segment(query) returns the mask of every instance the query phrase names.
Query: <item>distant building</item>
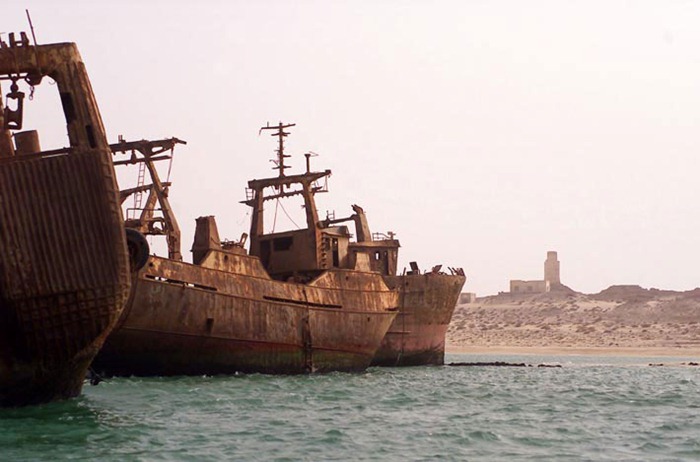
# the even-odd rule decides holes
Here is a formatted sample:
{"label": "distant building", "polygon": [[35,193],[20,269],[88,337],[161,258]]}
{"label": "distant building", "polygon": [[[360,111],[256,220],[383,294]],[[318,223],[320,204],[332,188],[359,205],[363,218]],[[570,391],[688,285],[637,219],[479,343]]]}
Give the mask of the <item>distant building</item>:
{"label": "distant building", "polygon": [[548,251],[546,259],[544,263],[544,280],[510,280],[510,293],[518,294],[537,293],[546,293],[550,291],[552,287],[561,283],[560,278],[560,265],[556,251]]}
{"label": "distant building", "polygon": [[524,280],[510,280],[510,292],[519,294],[524,293],[545,293],[550,291],[551,287],[549,281],[541,280],[532,280],[528,281]]}
{"label": "distant building", "polygon": [[475,303],[476,301],[476,294],[474,293],[461,293],[459,299],[459,304],[466,304]]}
{"label": "distant building", "polygon": [[557,258],[557,251],[547,251],[547,258],[544,263],[544,280],[550,282],[550,284],[560,284],[560,264]]}

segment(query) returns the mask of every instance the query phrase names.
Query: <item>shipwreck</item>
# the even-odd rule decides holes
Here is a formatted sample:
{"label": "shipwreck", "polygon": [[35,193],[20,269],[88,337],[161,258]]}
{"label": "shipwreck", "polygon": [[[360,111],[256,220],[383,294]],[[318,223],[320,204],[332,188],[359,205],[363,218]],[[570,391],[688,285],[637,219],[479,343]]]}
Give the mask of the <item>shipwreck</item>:
{"label": "shipwreck", "polygon": [[[130,270],[118,190],[111,152],[85,67],[75,43],[64,43],[41,45],[31,44],[25,33],[10,34],[7,42],[0,40],[0,81],[5,87],[5,106],[0,99],[0,406],[18,406],[72,397],[79,394],[89,365],[115,323],[129,294]],[[70,147],[46,151],[41,150],[37,131],[23,129],[26,89],[31,101],[35,87],[51,80],[59,92]]]}
{"label": "shipwreck", "polygon": [[354,222],[357,238],[347,246],[352,263],[360,255],[368,260],[371,270],[381,274],[386,284],[399,292],[399,307],[397,316],[390,327],[372,361],[373,366],[405,366],[444,365],[445,343],[445,336],[455,308],[466,279],[463,269],[458,267],[448,267],[449,274],[442,271],[442,265],[436,265],[429,271],[421,272],[416,262],[410,262],[411,269],[398,274],[398,253],[400,245],[395,233],[371,233],[366,214],[360,206],[353,205],[353,214],[345,218],[328,218],[321,225],[326,226],[348,222]]}
{"label": "shipwreck", "polygon": [[[352,253],[348,228],[319,219],[315,195],[327,191],[326,179],[332,171],[312,171],[307,154],[306,172],[288,175],[284,140],[292,123],[262,128],[271,131],[278,140],[276,166],[278,176],[249,181],[245,203],[252,208],[250,232],[237,241],[221,241],[214,216],[197,218],[191,264],[182,261],[179,225],[168,200],[169,182],[161,179],[155,164],[172,158],[166,153],[181,141],[177,139],[118,143],[111,148],[127,156],[116,165],[139,165],[136,186],[122,190],[122,200],[136,195],[132,215],[125,220],[140,268],[134,275],[129,301],[117,325],[94,362],[94,370],[104,375],[135,375],[228,374],[238,372],[282,373],[287,374],[336,371],[360,371],[369,366],[395,317],[399,306],[399,291],[388,287],[382,275],[372,269],[368,253]],[[264,229],[264,205],[270,201],[284,200],[293,196],[302,196],[306,225],[296,230],[266,233]],[[167,242],[168,258],[149,255],[148,244],[142,236],[163,235]],[[250,252],[243,249],[248,237]]]}

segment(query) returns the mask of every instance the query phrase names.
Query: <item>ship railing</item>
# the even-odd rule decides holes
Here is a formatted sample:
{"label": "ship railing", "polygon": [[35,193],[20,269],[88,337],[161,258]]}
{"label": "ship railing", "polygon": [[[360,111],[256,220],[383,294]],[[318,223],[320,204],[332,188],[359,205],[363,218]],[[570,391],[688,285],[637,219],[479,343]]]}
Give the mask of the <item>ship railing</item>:
{"label": "ship railing", "polygon": [[372,240],[375,241],[391,240],[395,240],[396,236],[395,232],[389,231],[387,233],[383,233],[377,232],[372,233]]}

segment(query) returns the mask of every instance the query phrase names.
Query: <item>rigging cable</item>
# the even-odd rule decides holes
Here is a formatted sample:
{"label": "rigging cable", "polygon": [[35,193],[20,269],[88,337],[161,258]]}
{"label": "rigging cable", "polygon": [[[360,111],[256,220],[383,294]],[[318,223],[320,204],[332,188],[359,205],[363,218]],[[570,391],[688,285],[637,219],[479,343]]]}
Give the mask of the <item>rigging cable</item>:
{"label": "rigging cable", "polygon": [[174,157],[174,144],[173,146],[170,150],[170,161],[169,163],[167,175],[166,182],[170,182],[171,171],[173,163]]}
{"label": "rigging cable", "polygon": [[[283,205],[281,204],[282,209],[285,214],[289,219],[297,228],[297,229],[301,229],[291,217],[287,212]],[[279,203],[279,198],[278,201]]]}
{"label": "rigging cable", "polygon": [[276,204],[274,216],[272,230],[271,232],[274,233],[275,231],[276,223],[278,208],[280,205],[279,197],[276,201]]}

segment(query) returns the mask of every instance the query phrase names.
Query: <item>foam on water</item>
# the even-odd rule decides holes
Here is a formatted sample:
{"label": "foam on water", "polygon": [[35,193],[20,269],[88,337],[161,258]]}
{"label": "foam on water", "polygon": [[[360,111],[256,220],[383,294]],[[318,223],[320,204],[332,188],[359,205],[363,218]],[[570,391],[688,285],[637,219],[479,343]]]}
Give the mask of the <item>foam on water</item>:
{"label": "foam on water", "polygon": [[657,358],[523,357],[461,355],[449,357],[448,361],[497,361],[563,364],[563,368],[463,367],[374,368],[365,373],[283,377],[259,375],[110,380],[95,387],[86,387],[80,399],[25,409],[0,410],[0,459],[7,460],[65,459],[134,460],[598,460],[700,460],[700,367],[649,367],[645,364],[670,361]]}

